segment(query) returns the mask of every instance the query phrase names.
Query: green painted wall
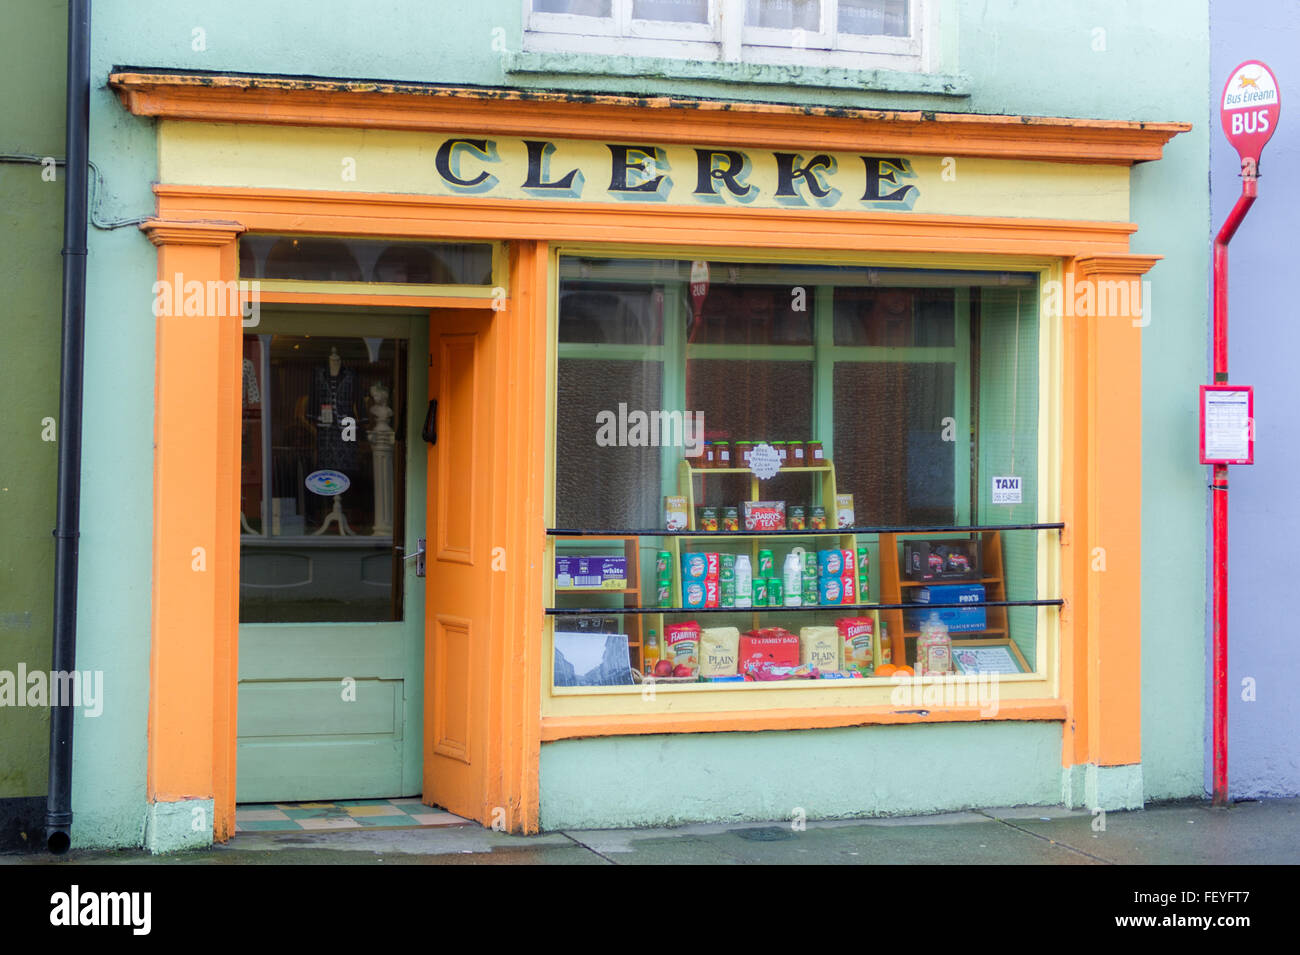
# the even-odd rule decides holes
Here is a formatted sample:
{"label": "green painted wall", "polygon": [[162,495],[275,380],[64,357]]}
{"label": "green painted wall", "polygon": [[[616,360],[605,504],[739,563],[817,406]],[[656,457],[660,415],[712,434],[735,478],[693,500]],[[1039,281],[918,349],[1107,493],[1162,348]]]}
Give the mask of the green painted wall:
{"label": "green painted wall", "polygon": [[702,820],[726,821],[791,819],[798,808],[810,819],[926,812],[986,806],[1055,804],[1061,799],[1060,724],[1006,722],[992,725],[940,724],[778,732],[640,736],[557,742],[543,745],[541,763],[541,825],[543,829],[662,825]]}
{"label": "green painted wall", "polygon": [[[0,341],[0,431],[0,484],[0,670],[15,672],[19,665],[48,672],[51,661],[55,503],[57,440],[43,440],[44,419],[55,419],[49,430],[57,436],[58,425],[62,222],[65,176],[59,167],[52,182],[40,165],[0,163],[0,234],[5,237],[4,269],[0,269],[0,301],[4,302],[3,337]],[[4,64],[6,108],[0,127],[0,153],[63,158],[63,130],[65,3],[46,0],[16,0],[6,5],[0,40],[0,63]],[[0,711],[0,826],[27,829],[42,822],[48,770],[49,709],[6,707]],[[41,801],[24,800],[20,814],[6,812],[5,801],[38,796]],[[0,830],[0,849],[13,833]]]}
{"label": "green painted wall", "polygon": [[[405,0],[334,0],[269,4],[259,0],[99,0],[94,11],[91,156],[105,172],[103,219],[137,217],[151,212],[157,165],[153,123],[127,114],[104,84],[115,66],[394,79],[463,84],[691,95],[789,102],[1195,122],[1198,128],[1172,142],[1163,161],[1133,171],[1134,249],[1166,256],[1151,276],[1154,311],[1145,339],[1144,564],[1144,776],[1147,798],[1199,794],[1204,702],[1204,483],[1194,456],[1194,394],[1206,371],[1207,86],[1207,12],[1204,0],[1109,0],[1041,8],[1012,0],[944,0],[943,77],[760,70],[686,63],[637,64],[610,58],[550,58],[520,54],[522,4],[514,0],[447,5]],[[80,844],[139,844],[146,820],[144,790],[149,643],[153,368],[154,345],[149,290],[156,268],[155,250],[138,230],[130,227],[90,234],[86,420],[79,664],[104,669],[108,702],[102,717],[77,721],[74,841]],[[831,738],[894,758],[888,795],[898,811],[933,808],[930,769],[895,740],[948,740],[974,752],[996,753],[1009,736],[1053,755],[1026,759],[1007,747],[1018,771],[1004,787],[1001,759],[974,760],[963,785],[986,801],[1050,801],[1042,768],[1059,761],[1059,738],[1047,747],[1042,727],[967,726],[950,728],[849,730],[815,733],[556,743],[543,750],[543,804],[553,819],[578,804],[570,793],[587,778],[613,780],[651,745],[664,748],[673,785],[710,793],[713,758],[748,767],[743,788],[781,793],[788,759]],[[843,805],[836,781],[827,779],[823,807]],[[644,819],[671,811],[667,800],[638,810]],[[56,117],[59,96],[37,92]]]}

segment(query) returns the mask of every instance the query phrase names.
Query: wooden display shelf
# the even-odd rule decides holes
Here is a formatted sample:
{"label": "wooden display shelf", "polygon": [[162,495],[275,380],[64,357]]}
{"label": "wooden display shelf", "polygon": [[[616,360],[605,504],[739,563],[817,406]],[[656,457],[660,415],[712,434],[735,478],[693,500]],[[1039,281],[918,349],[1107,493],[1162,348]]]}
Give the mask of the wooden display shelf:
{"label": "wooden display shelf", "polygon": [[[664,613],[678,615],[694,613],[692,608],[683,608],[681,561],[684,542],[710,541],[719,543],[735,541],[748,543],[754,577],[758,576],[758,554],[761,542],[767,541],[774,554],[777,548],[786,551],[791,550],[791,541],[802,542],[810,539],[856,553],[857,537],[854,533],[828,533],[824,530],[807,533],[783,533],[777,536],[760,532],[728,534],[724,536],[682,534],[670,538],[667,548],[674,562],[672,598],[675,607],[647,617],[652,619],[662,640]],[[679,494],[685,495],[687,504],[687,530],[696,531],[697,502],[694,478],[711,475],[750,475],[750,501],[760,501],[760,479],[747,468],[695,468],[686,458],[679,461]],[[818,501],[807,501],[809,509],[816,503],[827,510],[828,522],[836,519],[836,481],[833,460],[825,459],[824,465],[781,468],[774,477],[791,473],[801,473],[820,476],[817,486]],[[746,607],[728,609],[740,614],[751,614],[751,628],[757,629],[764,612],[779,608],[783,617],[798,609],[809,613],[851,611],[854,605],[810,605],[797,608]],[[876,610],[864,610],[860,615],[870,615],[875,623],[873,646],[874,665],[880,666],[880,613]],[[774,560],[776,575],[780,576],[780,561]],[[710,617],[710,613],[700,615],[702,624]]]}
{"label": "wooden display shelf", "polygon": [[[637,535],[625,536],[582,537],[570,539],[582,548],[603,542],[621,541],[628,569],[628,586],[623,588],[553,588],[556,597],[599,595],[618,596],[622,598],[622,607],[610,606],[607,611],[610,616],[620,616],[620,610],[640,607],[642,599],[640,573],[640,539]],[[642,658],[645,627],[642,614],[623,614],[623,628],[628,637],[631,666],[643,671]]]}
{"label": "wooden display shelf", "polygon": [[[880,603],[903,603],[902,593],[905,588],[981,583],[986,587],[985,600],[997,602],[1007,600],[1000,531],[983,531],[978,533],[981,543],[982,576],[977,580],[941,579],[926,581],[903,580],[900,572],[899,537],[919,539],[969,538],[968,532],[920,532],[904,534],[884,533],[879,535]],[[1017,659],[1024,659],[1010,638],[1007,607],[985,607],[987,628],[977,631],[964,631],[950,636],[954,646],[967,642],[981,641],[987,646],[990,636],[1000,638],[993,642],[1012,646]],[[898,664],[909,662],[907,641],[919,637],[919,631],[904,628],[905,610],[881,610],[892,651],[892,661]],[[925,604],[917,604],[917,609],[923,609]]]}

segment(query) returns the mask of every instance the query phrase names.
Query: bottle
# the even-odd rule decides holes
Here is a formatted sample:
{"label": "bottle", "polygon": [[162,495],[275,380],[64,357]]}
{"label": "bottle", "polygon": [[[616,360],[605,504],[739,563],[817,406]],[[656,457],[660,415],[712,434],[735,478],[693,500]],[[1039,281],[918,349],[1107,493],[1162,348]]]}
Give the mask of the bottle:
{"label": "bottle", "polygon": [[796,548],[786,555],[783,565],[783,588],[784,594],[783,605],[789,607],[797,607],[802,605],[803,573],[803,554],[800,548]]}
{"label": "bottle", "polygon": [[645,675],[654,675],[654,670],[660,658],[660,648],[655,630],[650,630],[643,651],[643,671]]}
{"label": "bottle", "polygon": [[735,606],[739,608],[747,608],[752,606],[753,591],[752,586],[752,567],[749,555],[741,554],[736,557],[734,573],[735,577]]}
{"label": "bottle", "polygon": [[952,667],[952,648],[948,629],[941,619],[938,611],[932,611],[928,619],[922,623],[917,641],[916,676],[933,675],[947,675]]}

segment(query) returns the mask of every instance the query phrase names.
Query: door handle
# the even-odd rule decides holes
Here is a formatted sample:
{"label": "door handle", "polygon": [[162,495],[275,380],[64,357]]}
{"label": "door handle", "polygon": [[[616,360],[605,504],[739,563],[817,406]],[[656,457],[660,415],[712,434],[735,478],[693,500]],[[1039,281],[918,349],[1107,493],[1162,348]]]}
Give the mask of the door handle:
{"label": "door handle", "polygon": [[426,577],[426,545],[427,541],[424,537],[417,539],[417,550],[411,554],[402,554],[402,561],[416,560],[415,567],[416,576],[422,578]]}
{"label": "door handle", "polygon": [[422,430],[422,438],[431,446],[436,445],[437,441],[437,400],[430,400]]}

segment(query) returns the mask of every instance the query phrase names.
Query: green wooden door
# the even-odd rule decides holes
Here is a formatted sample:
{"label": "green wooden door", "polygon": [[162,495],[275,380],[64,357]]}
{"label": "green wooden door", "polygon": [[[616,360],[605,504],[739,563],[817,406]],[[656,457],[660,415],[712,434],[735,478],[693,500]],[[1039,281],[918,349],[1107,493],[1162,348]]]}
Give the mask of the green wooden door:
{"label": "green wooden door", "polygon": [[240,803],[411,796],[421,792],[423,580],[415,576],[415,562],[403,559],[424,533],[426,455],[420,436],[427,390],[427,321],[424,313],[374,314],[264,309],[259,326],[247,330],[244,340],[237,795]]}

